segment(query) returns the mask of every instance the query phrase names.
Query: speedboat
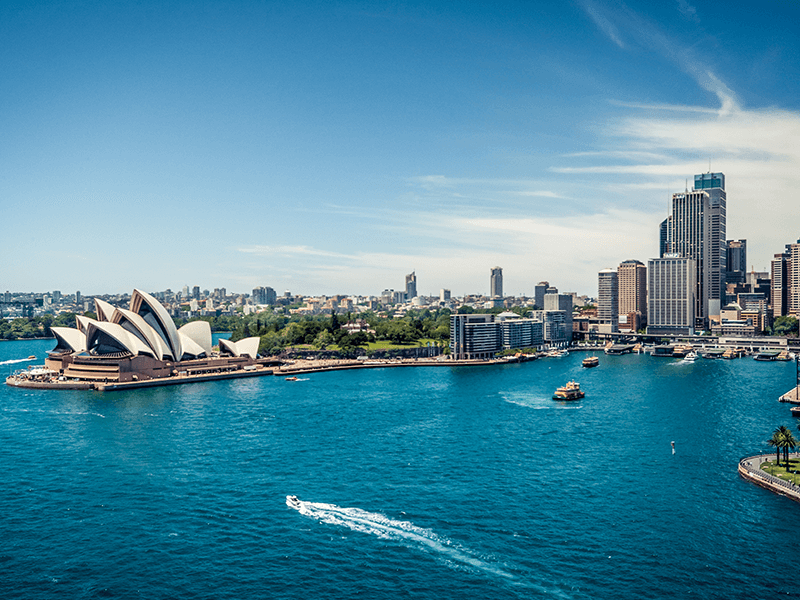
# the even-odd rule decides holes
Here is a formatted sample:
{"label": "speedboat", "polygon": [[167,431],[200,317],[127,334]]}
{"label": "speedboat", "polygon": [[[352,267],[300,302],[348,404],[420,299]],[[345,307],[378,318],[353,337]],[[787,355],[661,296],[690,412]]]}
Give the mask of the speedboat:
{"label": "speedboat", "polygon": [[690,353],[686,355],[683,359],[684,362],[695,362],[697,355],[695,352],[690,352]]}
{"label": "speedboat", "polygon": [[288,381],[298,381],[298,378],[295,376],[291,376],[293,377],[286,377],[285,380]]}
{"label": "speedboat", "polygon": [[298,510],[301,508],[301,502],[297,496],[293,495],[288,495],[286,498],[286,504],[291,508]]}

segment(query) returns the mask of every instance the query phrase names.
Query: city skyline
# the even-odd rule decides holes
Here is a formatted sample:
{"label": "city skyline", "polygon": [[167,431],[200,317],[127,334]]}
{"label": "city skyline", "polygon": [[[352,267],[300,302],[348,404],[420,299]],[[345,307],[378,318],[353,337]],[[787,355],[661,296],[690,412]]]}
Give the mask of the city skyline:
{"label": "city skyline", "polygon": [[727,238],[747,240],[747,270],[769,271],[774,254],[799,237],[794,196],[800,182],[800,45],[794,26],[800,16],[798,4],[720,6],[683,0],[667,5],[581,0],[560,6],[505,3],[496,7],[437,4],[237,4],[196,6],[189,3],[118,5],[3,4],[0,15],[3,25],[3,116],[1,196],[5,224],[0,280],[5,290],[116,293],[136,287],[156,291],[189,283],[247,292],[261,285],[308,295],[337,293],[378,295],[382,289],[398,289],[413,268],[419,295],[486,293],[485,273],[493,264],[503,267],[505,295],[533,295],[537,281],[552,280],[559,288],[594,295],[598,271],[627,259],[646,261],[659,256],[657,232],[670,198],[690,186],[694,174],[725,172],[728,197]]}

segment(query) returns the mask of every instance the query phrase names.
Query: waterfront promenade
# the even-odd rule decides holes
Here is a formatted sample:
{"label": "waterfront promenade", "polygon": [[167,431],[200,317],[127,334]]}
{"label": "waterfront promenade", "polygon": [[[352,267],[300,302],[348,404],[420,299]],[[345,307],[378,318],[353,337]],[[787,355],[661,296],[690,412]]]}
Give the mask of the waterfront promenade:
{"label": "waterfront promenade", "polygon": [[[775,458],[775,453],[746,457],[740,460],[738,470],[741,477],[748,481],[773,492],[787,497],[797,502],[800,502],[800,486],[798,486],[767,473],[760,468],[762,464]],[[800,453],[790,453],[790,459],[794,455],[795,460],[800,457]]]}

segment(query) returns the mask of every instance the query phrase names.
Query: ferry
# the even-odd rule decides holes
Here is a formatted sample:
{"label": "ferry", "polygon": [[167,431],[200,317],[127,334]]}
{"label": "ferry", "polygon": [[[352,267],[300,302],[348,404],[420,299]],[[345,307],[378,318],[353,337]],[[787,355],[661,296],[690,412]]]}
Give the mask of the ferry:
{"label": "ferry", "polygon": [[585,397],[584,392],[580,390],[580,384],[574,381],[570,381],[564,386],[557,389],[553,396],[553,400],[565,400],[567,401],[578,400]]}
{"label": "ferry", "polygon": [[588,357],[584,359],[583,359],[582,363],[583,367],[589,368],[594,367],[599,365],[599,358],[596,356],[591,356],[593,357]]}
{"label": "ferry", "polygon": [[779,356],[780,352],[776,350],[768,350],[766,351],[761,351],[756,354],[754,359],[758,361],[772,361],[777,360],[778,356]]}

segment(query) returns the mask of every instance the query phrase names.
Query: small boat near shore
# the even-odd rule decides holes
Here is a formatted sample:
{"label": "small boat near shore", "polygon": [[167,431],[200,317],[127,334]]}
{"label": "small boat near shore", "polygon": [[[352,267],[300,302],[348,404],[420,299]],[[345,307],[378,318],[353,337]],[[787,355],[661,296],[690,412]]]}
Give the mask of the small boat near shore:
{"label": "small boat near shore", "polygon": [[599,365],[599,359],[597,356],[587,357],[587,358],[583,359],[582,364],[583,367],[588,368],[595,367]]}
{"label": "small boat near shore", "polygon": [[295,376],[291,376],[293,377],[287,377],[286,376],[285,381],[298,381],[298,378]]}
{"label": "small boat near shore", "polygon": [[585,393],[580,388],[580,384],[574,381],[570,381],[564,386],[557,389],[553,396],[553,400],[571,401],[578,400],[585,397]]}

